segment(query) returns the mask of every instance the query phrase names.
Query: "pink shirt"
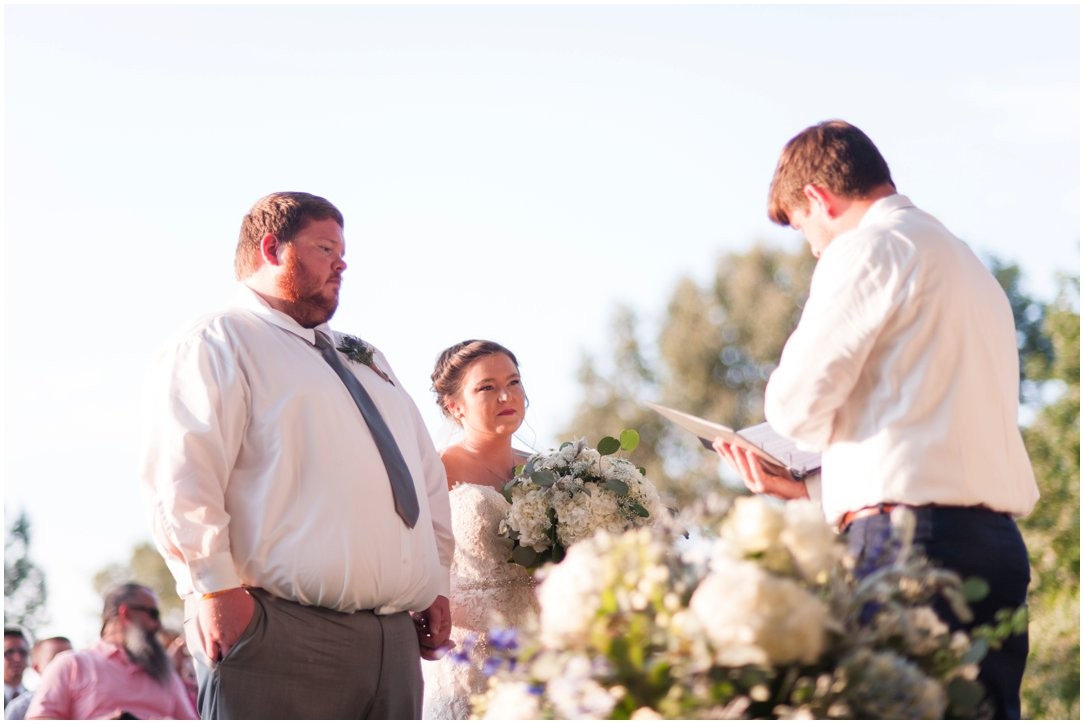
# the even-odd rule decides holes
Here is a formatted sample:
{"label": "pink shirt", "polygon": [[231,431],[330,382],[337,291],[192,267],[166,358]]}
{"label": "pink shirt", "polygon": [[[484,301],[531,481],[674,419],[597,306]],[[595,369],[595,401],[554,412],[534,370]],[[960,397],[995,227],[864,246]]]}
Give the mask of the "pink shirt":
{"label": "pink shirt", "polygon": [[131,662],[123,648],[100,640],[87,649],[59,655],[46,669],[27,712],[27,719],[39,718],[84,720],[106,718],[123,709],[140,719],[198,719],[197,714],[178,675],[174,673],[166,685],[157,683],[137,665]]}

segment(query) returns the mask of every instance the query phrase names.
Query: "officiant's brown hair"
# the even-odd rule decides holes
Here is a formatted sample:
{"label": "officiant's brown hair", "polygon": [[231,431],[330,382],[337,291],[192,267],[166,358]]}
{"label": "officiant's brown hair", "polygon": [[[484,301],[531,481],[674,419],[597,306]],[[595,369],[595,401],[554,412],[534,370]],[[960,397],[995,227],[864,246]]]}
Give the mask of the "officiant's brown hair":
{"label": "officiant's brown hair", "polygon": [[504,346],[492,341],[471,339],[463,341],[444,350],[439,356],[431,377],[432,383],[432,390],[436,395],[436,401],[445,417],[452,419],[449,407],[461,390],[464,376],[472,364],[480,358],[497,353],[508,355],[518,371],[519,365],[514,354]]}
{"label": "officiant's brown hair", "polygon": [[324,198],[303,192],[276,192],[260,198],[243,219],[235,257],[235,273],[238,280],[246,279],[260,268],[260,245],[264,235],[273,234],[283,243],[290,243],[306,222],[333,219],[341,227],[345,226],[343,216],[336,207]]}
{"label": "officiant's brown hair", "polygon": [[773,222],[785,226],[790,225],[789,214],[792,209],[805,209],[808,203],[803,190],[808,183],[822,186],[836,195],[856,199],[867,198],[874,189],[887,183],[895,187],[887,163],[869,137],[858,128],[842,120],[830,120],[805,129],[789,141],[783,149],[771,183],[769,194],[768,215]]}

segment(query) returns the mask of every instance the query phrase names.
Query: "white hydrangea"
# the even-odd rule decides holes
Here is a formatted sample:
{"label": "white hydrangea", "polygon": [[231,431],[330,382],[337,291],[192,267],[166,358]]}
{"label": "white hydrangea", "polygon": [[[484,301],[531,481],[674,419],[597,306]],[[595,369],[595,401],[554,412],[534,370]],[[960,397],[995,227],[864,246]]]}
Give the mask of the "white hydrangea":
{"label": "white hydrangea", "polygon": [[484,719],[489,720],[536,720],[541,718],[540,701],[538,697],[531,692],[526,682],[503,680],[496,680],[491,684],[486,705]]}
{"label": "white hydrangea", "polygon": [[608,719],[616,703],[615,695],[595,681],[590,663],[585,657],[577,656],[569,660],[561,675],[548,682],[546,689],[546,695],[559,717],[568,720],[595,720]]}
{"label": "white hydrangea", "polygon": [[716,662],[727,667],[754,664],[766,665],[814,662],[824,649],[829,616],[828,608],[821,600],[794,581],[773,575],[754,563],[742,560],[713,570],[698,586],[689,604],[715,651]]}
{"label": "white hydrangea", "polygon": [[511,507],[502,524],[502,530],[509,528],[518,532],[520,545],[531,547],[539,551],[544,550],[550,543],[547,533],[549,526],[548,511],[550,503],[548,493],[543,489],[532,489],[525,492],[523,488],[513,490]]}
{"label": "white hydrangea", "polygon": [[825,521],[823,513],[819,505],[808,500],[795,500],[787,503],[784,507],[783,515],[785,526],[780,535],[780,540],[790,553],[803,577],[810,582],[816,582],[822,580],[840,558],[842,551],[836,535]]}
{"label": "white hydrangea", "polygon": [[[548,645],[558,647],[579,643],[588,630],[599,607],[602,587],[607,584],[606,561],[591,544],[572,545],[561,564],[546,569],[543,581],[537,590],[541,613],[541,639]],[[606,533],[600,533],[598,539],[606,539]]]}
{"label": "white hydrangea", "polygon": [[726,536],[746,554],[764,553],[775,544],[785,525],[784,517],[777,507],[759,496],[744,496],[735,499],[733,512],[728,516],[724,532],[730,534]]}

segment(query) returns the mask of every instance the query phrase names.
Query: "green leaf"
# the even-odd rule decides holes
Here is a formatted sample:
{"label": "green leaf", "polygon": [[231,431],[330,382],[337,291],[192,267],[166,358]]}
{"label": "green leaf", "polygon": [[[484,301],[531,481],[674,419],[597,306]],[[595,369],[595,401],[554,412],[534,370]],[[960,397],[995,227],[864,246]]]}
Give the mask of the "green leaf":
{"label": "green leaf", "polygon": [[961,659],[962,664],[976,664],[982,661],[989,649],[989,644],[984,638],[976,638],[972,643],[970,648]]}
{"label": "green leaf", "polygon": [[963,583],[962,590],[965,599],[969,602],[975,602],[984,599],[988,594],[990,589],[989,585],[983,578],[973,577],[968,579]]}
{"label": "green leaf", "polygon": [[957,715],[972,718],[984,695],[984,690],[981,684],[961,678],[957,678],[949,682],[946,688],[946,692],[950,701],[949,710]]}
{"label": "green leaf", "polygon": [[640,517],[646,518],[650,517],[650,513],[643,506],[638,503],[634,503],[631,507],[632,511],[636,513]]}
{"label": "green leaf", "polygon": [[627,452],[631,452],[635,450],[639,444],[640,440],[640,437],[637,431],[633,429],[626,429],[620,433],[620,443],[621,449]]}
{"label": "green leaf", "polygon": [[615,478],[609,478],[602,483],[604,487],[622,496],[628,495],[629,486],[624,482]]}
{"label": "green leaf", "polygon": [[540,555],[531,548],[516,545],[512,551],[512,559],[515,563],[528,568],[537,565],[540,559]]}
{"label": "green leaf", "polygon": [[556,481],[556,477],[552,471],[546,470],[542,470],[530,473],[530,477],[533,482],[541,487],[547,488],[552,486]]}
{"label": "green leaf", "polygon": [[601,455],[609,455],[614,453],[621,449],[621,445],[620,441],[612,437],[608,436],[601,439],[596,447],[596,448]]}

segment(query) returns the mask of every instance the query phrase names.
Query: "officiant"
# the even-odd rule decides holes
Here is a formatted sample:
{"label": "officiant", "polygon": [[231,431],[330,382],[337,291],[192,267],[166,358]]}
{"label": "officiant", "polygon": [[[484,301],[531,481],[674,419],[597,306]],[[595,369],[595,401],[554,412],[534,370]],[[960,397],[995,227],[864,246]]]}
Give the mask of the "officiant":
{"label": "officiant", "polygon": [[[784,498],[818,497],[828,520],[847,535],[849,549],[872,565],[887,536],[893,510],[906,508],[916,517],[915,540],[933,561],[966,579],[975,575],[990,584],[990,595],[972,606],[976,618],[970,625],[957,620],[945,604],[937,612],[955,629],[991,623],[997,611],[1024,605],[1030,574],[1027,550],[1014,518],[1028,515],[1038,499],[1038,489],[1017,423],[1019,373],[1015,326],[1008,299],[995,279],[963,241],[897,191],[884,158],[861,129],[835,119],[803,130],[785,145],[770,186],[769,215],[773,222],[801,230],[818,260],[803,313],[765,390],[765,417],[775,430],[823,456],[818,487],[773,474],[754,457],[717,439],[715,449],[737,469],[752,491]],[[1026,632],[988,653],[979,671],[996,718],[1020,718],[1020,687],[1028,651]]]}
{"label": "officiant", "polygon": [[150,501],[154,535],[185,600],[186,635],[198,674],[201,718],[272,719],[420,719],[422,692],[420,655],[434,656],[449,634],[449,568],[454,547],[445,472],[419,412],[379,350],[360,339],[333,331],[327,324],[337,308],[346,263],[342,213],[323,197],[292,192],[264,196],[244,218],[235,257],[238,285],[233,306],[202,318],[165,346],[149,376],[142,480]]}

